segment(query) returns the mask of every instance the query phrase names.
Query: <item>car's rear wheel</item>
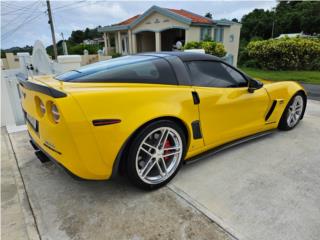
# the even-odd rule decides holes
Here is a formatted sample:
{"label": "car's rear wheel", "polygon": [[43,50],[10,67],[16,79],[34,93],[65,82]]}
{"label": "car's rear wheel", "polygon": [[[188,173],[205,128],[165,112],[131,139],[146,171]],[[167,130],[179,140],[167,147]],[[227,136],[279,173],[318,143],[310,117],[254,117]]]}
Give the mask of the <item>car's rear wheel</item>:
{"label": "car's rear wheel", "polygon": [[301,93],[297,93],[290,101],[287,106],[281,118],[279,125],[279,129],[284,130],[290,130],[294,128],[299,122],[302,119],[305,108],[306,105],[304,96]]}
{"label": "car's rear wheel", "polygon": [[179,125],[174,122],[166,120],[159,120],[161,121],[154,122],[145,127],[138,133],[130,147],[129,154],[126,166],[128,175],[135,185],[144,189],[156,189],[166,184],[173,178],[180,168],[185,153],[186,141],[183,131]]}

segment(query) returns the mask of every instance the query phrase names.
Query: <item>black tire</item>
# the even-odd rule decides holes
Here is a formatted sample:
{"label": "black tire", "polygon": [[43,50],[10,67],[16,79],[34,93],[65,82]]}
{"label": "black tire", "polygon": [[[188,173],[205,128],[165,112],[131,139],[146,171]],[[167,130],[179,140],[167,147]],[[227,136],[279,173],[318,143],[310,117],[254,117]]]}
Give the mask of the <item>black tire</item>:
{"label": "black tire", "polygon": [[[140,188],[147,190],[152,190],[157,189],[165,185],[176,175],[180,168],[184,159],[186,151],[186,137],[181,127],[176,123],[172,121],[168,120],[158,120],[160,121],[153,122],[149,124],[139,131],[135,136],[129,148],[129,153],[126,160],[126,171],[129,178],[133,184]],[[182,153],[178,155],[181,157],[178,161],[175,161],[175,170],[172,170],[172,174],[162,181],[158,183],[147,183],[139,176],[137,168],[138,163],[136,164],[137,155],[141,144],[146,139],[148,135],[160,128],[170,128],[176,131],[175,133],[179,134],[181,140],[182,146]],[[143,162],[147,162],[150,160],[146,160]],[[154,150],[150,148],[150,151]]]}
{"label": "black tire", "polygon": [[[286,131],[293,129],[296,125],[297,126],[300,121],[303,117],[305,111],[306,103],[306,99],[303,93],[299,92],[298,93],[294,95],[288,103],[281,117],[280,121],[278,125],[278,129]],[[302,99],[303,103],[302,104],[302,110],[300,115],[298,118],[296,123],[290,126],[288,123],[288,119],[290,112],[290,107],[293,103],[297,97],[303,98]]]}

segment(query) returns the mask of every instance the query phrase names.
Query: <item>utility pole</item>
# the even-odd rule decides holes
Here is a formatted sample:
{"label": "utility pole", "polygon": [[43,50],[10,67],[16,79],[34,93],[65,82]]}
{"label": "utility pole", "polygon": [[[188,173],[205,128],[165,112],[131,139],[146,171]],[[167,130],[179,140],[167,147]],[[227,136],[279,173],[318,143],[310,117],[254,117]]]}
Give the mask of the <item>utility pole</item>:
{"label": "utility pole", "polygon": [[63,33],[61,33],[62,41],[63,53],[64,55],[68,55],[67,45],[65,40],[64,37]]}
{"label": "utility pole", "polygon": [[273,38],[274,34],[275,21],[276,9],[277,8],[273,8],[274,12],[273,17],[272,29],[271,38]]}
{"label": "utility pole", "polygon": [[57,59],[57,55],[58,55],[56,42],[55,35],[54,27],[53,22],[52,15],[51,11],[50,2],[49,0],[46,0],[47,6],[48,15],[49,19],[48,24],[49,22],[51,30],[53,46],[54,58]]}

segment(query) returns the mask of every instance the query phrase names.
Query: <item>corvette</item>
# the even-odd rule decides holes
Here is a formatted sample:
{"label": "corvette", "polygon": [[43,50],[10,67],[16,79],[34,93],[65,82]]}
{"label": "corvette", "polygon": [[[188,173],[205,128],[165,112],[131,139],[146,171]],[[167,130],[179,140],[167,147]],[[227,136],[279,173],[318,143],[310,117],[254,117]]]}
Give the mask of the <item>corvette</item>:
{"label": "corvette", "polygon": [[307,100],[305,90],[296,82],[287,82],[265,83],[251,78],[244,73],[214,56],[197,53],[174,52],[140,54],[122,57],[89,65],[57,76],[37,76],[20,80],[21,103],[24,111],[31,141],[38,157],[43,160],[47,158],[52,160],[74,175],[84,179],[99,180],[108,179],[120,172],[125,173],[134,184],[145,189],[155,189],[168,183],[177,173],[183,162],[192,161],[220,148],[266,133],[274,129],[289,130],[294,128],[303,117]]}

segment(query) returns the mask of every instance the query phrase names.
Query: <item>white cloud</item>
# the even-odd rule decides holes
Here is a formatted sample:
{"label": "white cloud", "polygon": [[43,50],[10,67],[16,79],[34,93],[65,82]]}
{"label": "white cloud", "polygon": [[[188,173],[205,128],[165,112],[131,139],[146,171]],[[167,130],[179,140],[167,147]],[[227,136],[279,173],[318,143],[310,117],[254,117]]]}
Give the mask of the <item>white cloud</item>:
{"label": "white cloud", "polygon": [[[100,25],[103,26],[113,24],[124,20],[137,14],[141,14],[153,5],[157,5],[161,7],[184,9],[203,15],[207,12],[212,12],[214,19],[226,18],[230,19],[235,18],[241,19],[241,17],[256,8],[270,9],[276,5],[276,1],[179,1],[131,1],[90,1],[86,2],[72,1],[62,1],[52,0],[51,5],[54,19],[57,41],[61,39],[60,33],[63,32],[65,38],[68,38],[73,30],[84,29],[87,27],[92,28]],[[8,48],[14,46],[34,45],[35,40],[39,39],[43,41],[45,45],[51,44],[51,34],[48,22],[48,17],[44,13],[47,5],[43,2],[37,6],[38,15],[40,13],[39,19],[36,19],[20,27],[18,31],[10,35],[2,41],[1,48]],[[23,8],[27,6],[32,5],[32,1],[1,1],[1,30],[2,34],[16,28],[28,15],[33,13],[25,10],[24,15],[3,15],[4,11],[11,11],[15,8]],[[3,6],[12,4],[11,9]]]}
{"label": "white cloud", "polygon": [[84,14],[88,14],[83,16],[87,18],[89,17],[92,18],[92,17],[107,18],[109,17],[114,18],[126,18],[130,15],[128,13],[123,7],[124,4],[115,3],[105,2],[99,2],[95,4],[93,3],[89,3],[85,6],[80,8],[80,11]]}

